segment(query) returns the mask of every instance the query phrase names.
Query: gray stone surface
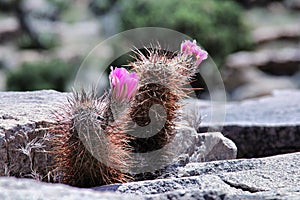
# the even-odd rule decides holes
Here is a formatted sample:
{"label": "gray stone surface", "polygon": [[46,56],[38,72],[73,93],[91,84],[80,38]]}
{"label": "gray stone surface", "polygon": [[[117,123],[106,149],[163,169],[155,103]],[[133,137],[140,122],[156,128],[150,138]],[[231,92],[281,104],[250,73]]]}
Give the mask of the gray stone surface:
{"label": "gray stone surface", "polygon": [[286,6],[291,9],[298,10],[299,12],[300,8],[300,1],[298,0],[286,0],[285,3]]}
{"label": "gray stone surface", "polygon": [[205,162],[209,161],[220,160],[235,159],[237,155],[237,147],[232,141],[225,137],[219,132],[197,133],[194,128],[184,126],[180,126],[180,128],[178,128],[174,138],[159,151],[151,152],[147,154],[132,154],[132,159],[134,163],[135,163],[131,169],[131,172],[134,176],[134,180],[138,181],[145,180],[150,180],[154,179],[158,177],[164,177],[168,173],[168,169],[173,166],[180,165],[184,165],[191,162]]}
{"label": "gray stone surface", "polygon": [[146,181],[124,184],[117,188],[117,191],[123,193],[136,194],[149,196],[167,193],[179,191],[183,191],[196,190],[200,191],[205,189],[215,191],[220,191],[224,193],[231,194],[238,194],[242,192],[240,190],[233,187],[231,187],[222,181],[222,179],[217,176],[213,175],[207,175],[203,176],[197,176],[180,178],[172,179],[163,179],[150,181]]}
{"label": "gray stone surface", "polygon": [[206,132],[208,128],[220,127],[215,130],[220,131],[237,145],[238,151],[238,157],[258,157],[274,155],[282,153],[296,152],[300,150],[300,109],[299,105],[300,99],[300,90],[280,90],[274,91],[272,95],[264,97],[238,102],[228,102],[225,107],[225,110],[220,110],[217,112],[226,112],[225,121],[212,124],[211,119],[212,113],[210,102],[196,101],[194,102],[194,109],[200,110],[202,115],[207,117],[203,118],[199,132]]}
{"label": "gray stone surface", "polygon": [[[300,37],[300,28],[299,23],[295,23],[297,24],[287,24],[279,26],[265,26],[258,28],[252,32],[253,39],[257,44],[264,43],[281,39],[293,39],[296,41],[298,41]],[[299,1],[291,0],[293,1],[288,0],[289,3],[287,3],[291,8],[293,7],[295,8],[300,5]]]}
{"label": "gray stone surface", "polygon": [[[171,165],[159,179],[98,187],[91,190],[74,188],[58,184],[48,184],[31,180],[0,177],[0,199],[83,199],[135,199],[139,198],[146,199],[300,199],[300,153],[294,153],[271,157],[254,159],[244,159],[217,161],[197,163],[190,163],[184,166],[180,165]],[[270,150],[271,154],[283,152],[287,149],[293,151],[298,150],[300,121],[298,104],[300,95],[300,91],[286,91],[284,92],[276,92],[273,96],[237,103],[231,103],[226,106],[227,116],[224,126],[224,131],[228,130],[227,135],[233,138],[236,134],[238,148],[246,155],[256,154],[265,155]],[[1,175],[7,175],[13,171],[17,173],[20,169],[24,172],[31,170],[27,157],[22,158],[22,153],[12,149],[26,141],[31,141],[35,135],[29,133],[35,133],[43,135],[43,129],[53,122],[51,111],[64,101],[67,94],[50,91],[37,91],[39,92],[17,93],[12,92],[6,93],[0,93],[0,144],[1,162]],[[203,119],[201,129],[209,126],[209,117]],[[201,102],[201,112],[207,112],[210,108]],[[205,133],[211,137],[224,137],[218,133]],[[220,147],[228,145],[225,138]],[[200,151],[190,149],[191,155]],[[138,194],[141,196],[126,196]],[[35,162],[43,162],[42,159]],[[202,134],[193,133],[197,136]],[[204,144],[206,140],[201,140]]]}
{"label": "gray stone surface", "polygon": [[168,178],[161,179],[110,185],[87,189],[81,189],[59,184],[54,184],[44,183],[32,180],[3,177],[0,178],[0,199],[85,199],[143,199],[152,200],[161,199],[176,199],[180,200],[193,199],[225,199],[229,200],[242,199],[278,199],[287,200],[300,198],[300,188],[299,184],[300,180],[300,153],[288,154],[256,159],[244,159],[198,163],[191,163],[186,166],[178,167],[174,168],[173,174]]}
{"label": "gray stone surface", "polygon": [[176,177],[183,177],[198,176],[202,175],[211,174],[217,175],[223,180],[229,184],[238,186],[246,190],[255,192],[260,191],[270,190],[277,189],[285,187],[290,187],[297,186],[300,180],[300,153],[285,154],[269,157],[262,158],[244,159],[240,159],[224,161],[216,161],[204,163],[190,163],[183,167],[179,167],[177,172],[171,176]]}
{"label": "gray stone surface", "polygon": [[222,133],[218,132],[197,133],[195,129],[193,128],[182,126],[177,132],[174,139],[167,145],[168,151],[175,155],[180,155],[175,157],[175,163],[180,164],[185,164],[191,162],[205,162],[209,161],[220,160],[235,159],[237,155],[237,148],[235,144],[230,140],[222,135]]}
{"label": "gray stone surface", "polygon": [[19,36],[21,32],[20,31],[18,22],[16,18],[11,17],[7,17],[5,18],[1,18],[0,23],[0,42],[2,43],[7,42],[13,39],[15,39]]}
{"label": "gray stone surface", "polygon": [[196,139],[195,144],[190,146],[189,151],[189,162],[205,162],[217,160],[222,160],[235,159],[237,155],[237,147],[232,141],[225,137],[219,132],[209,132],[207,133],[198,133]]}
{"label": "gray stone surface", "polygon": [[10,129],[15,131],[22,126],[30,125],[34,124],[38,122],[54,122],[53,116],[51,114],[52,110],[53,112],[57,106],[66,101],[67,93],[62,93],[50,90],[41,90],[43,91],[27,92],[0,92],[0,104],[1,108],[0,113],[0,119],[1,129],[6,130]]}
{"label": "gray stone surface", "polygon": [[226,85],[226,90],[230,93],[228,98],[232,100],[242,100],[246,99],[255,98],[272,94],[273,90],[295,89],[300,87],[300,83],[298,73],[296,73],[292,76],[281,76],[271,75],[264,72],[254,67],[248,66],[250,67],[244,67],[234,68],[228,69],[226,74],[222,77],[225,85]]}
{"label": "gray stone surface", "polygon": [[46,175],[47,171],[47,166],[51,166],[51,159],[49,154],[42,152],[48,148],[47,144],[42,143],[41,140],[47,132],[45,129],[55,122],[51,112],[64,101],[66,101],[67,94],[54,91],[38,91],[36,92],[0,92],[0,155],[2,159],[0,161],[0,176],[9,175],[20,177],[31,177],[38,174],[33,175],[32,172],[37,171],[42,175]]}
{"label": "gray stone surface", "polygon": [[[231,90],[230,98],[233,100],[241,100],[260,97],[262,96],[271,95],[274,90],[292,89],[296,89],[299,85],[294,77],[269,75],[256,68],[250,67],[242,69],[236,69],[232,70],[232,74],[227,77],[225,82],[227,86],[231,85],[229,90]],[[240,77],[238,78],[232,78],[234,77]]]}
{"label": "gray stone surface", "polygon": [[300,199],[300,153],[294,153],[264,158],[254,159],[245,159],[218,161],[199,163],[190,163],[183,167],[175,167],[172,174],[170,174],[169,178],[123,184],[98,187],[93,189],[100,191],[114,191],[123,193],[138,194],[144,195],[148,199],[208,199],[209,197],[212,199]]}
{"label": "gray stone surface", "polygon": [[112,199],[117,200],[123,200],[142,199],[144,198],[131,194],[121,194],[106,192],[96,192],[90,189],[81,189],[68,186],[67,185],[57,184],[44,183],[32,180],[26,179],[18,179],[10,177],[11,178],[5,177],[0,177],[0,199],[3,200],[55,200],[59,199],[70,200],[108,200]]}
{"label": "gray stone surface", "polygon": [[[0,160],[0,176],[8,175],[19,177],[30,177],[40,179],[47,176],[50,171],[53,164],[53,160],[50,153],[45,152],[50,149],[48,142],[43,140],[47,137],[47,129],[55,122],[52,112],[58,109],[66,100],[68,93],[61,93],[54,91],[46,91],[28,92],[0,92],[0,156],[4,158]],[[173,143],[169,144],[166,151],[171,152],[173,156],[171,161],[165,164],[176,163],[185,164],[189,162],[199,162],[226,159],[232,159],[236,158],[237,150],[235,144],[225,137],[220,133],[197,133],[195,129],[187,126],[181,126],[179,127]],[[155,156],[154,161],[150,160],[138,162],[141,167],[145,168],[147,164],[152,166],[153,162],[157,161]],[[155,171],[161,167],[154,167]]]}
{"label": "gray stone surface", "polygon": [[258,50],[254,52],[238,52],[231,55],[226,59],[226,65],[230,68],[234,69],[237,68],[256,67],[262,70],[271,74],[278,75],[290,75],[294,74],[299,71],[300,67],[300,60],[299,47],[288,47],[286,48],[282,48],[278,49],[278,48]]}

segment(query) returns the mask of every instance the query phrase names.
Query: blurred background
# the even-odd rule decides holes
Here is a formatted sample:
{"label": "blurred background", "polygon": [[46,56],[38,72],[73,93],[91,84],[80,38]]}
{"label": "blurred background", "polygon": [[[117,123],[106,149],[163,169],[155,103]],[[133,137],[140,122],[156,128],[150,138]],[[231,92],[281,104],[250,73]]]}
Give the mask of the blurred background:
{"label": "blurred background", "polygon": [[[221,72],[229,100],[241,100],[270,94],[275,89],[291,89],[300,88],[300,0],[166,0],[162,1],[154,0],[37,0],[0,0],[0,91],[10,90],[17,91],[24,91],[46,89],[54,89],[60,91],[69,91],[79,66],[90,51],[99,43],[109,37],[122,31],[134,28],[148,26],[163,27],[179,31],[197,40],[209,53]],[[108,47],[103,49],[102,56],[112,56],[115,50]],[[200,86],[205,87],[198,78]]]}

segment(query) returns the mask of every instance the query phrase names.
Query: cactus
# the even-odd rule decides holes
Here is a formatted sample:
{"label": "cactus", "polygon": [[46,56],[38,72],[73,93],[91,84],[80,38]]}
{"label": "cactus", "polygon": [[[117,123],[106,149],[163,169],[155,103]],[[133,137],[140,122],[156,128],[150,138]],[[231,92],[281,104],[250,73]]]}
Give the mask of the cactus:
{"label": "cactus", "polygon": [[128,167],[129,149],[126,146],[128,138],[124,132],[127,128],[120,122],[114,122],[109,116],[109,95],[105,94],[98,99],[93,91],[89,94],[83,91],[80,93],[74,92],[72,98],[69,98],[68,104],[62,106],[60,110],[56,114],[58,121],[59,127],[52,131],[54,133],[53,144],[53,154],[55,155],[56,167],[56,173],[58,173],[58,182],[65,183],[73,186],[84,187],[89,187],[112,183],[122,182],[126,182],[130,177],[121,172]]}
{"label": "cactus", "polygon": [[[169,55],[158,46],[147,50],[148,55],[142,54],[139,50],[135,50],[137,57],[136,61],[128,64],[132,67],[132,74],[124,68],[111,68],[112,72],[109,76],[111,87],[110,91],[98,99],[94,90],[88,94],[84,91],[78,92],[73,92],[73,96],[55,113],[58,126],[52,130],[53,136],[52,143],[56,166],[56,181],[79,187],[89,187],[112,183],[125,182],[131,179],[128,173],[136,163],[130,158],[131,153],[145,153],[160,149],[171,141],[175,131],[177,112],[181,107],[180,100],[188,95],[189,90],[184,88],[191,80],[196,71],[198,65],[207,57],[207,53],[197,46],[195,42],[185,41],[181,46],[181,51],[177,54]],[[140,137],[139,127],[145,127],[151,123],[153,113],[155,122],[163,122],[162,127],[156,130],[145,131],[151,137]],[[151,108],[157,104],[164,108],[164,113],[159,113]],[[162,157],[167,156],[170,152],[166,152]]]}
{"label": "cactus", "polygon": [[159,118],[164,117],[166,120],[162,129],[154,135],[148,138],[136,138],[132,140],[131,144],[134,148],[134,151],[143,153],[159,149],[166,145],[174,135],[175,121],[177,115],[178,115],[177,111],[181,108],[180,99],[186,97],[189,91],[184,87],[189,84],[193,76],[196,72],[197,67],[203,60],[207,58],[207,53],[198,46],[197,47],[196,42],[185,41],[181,46],[181,51],[177,54],[168,55],[159,45],[147,50],[148,55],[145,55],[138,50],[135,51],[137,57],[135,62],[131,62],[130,65],[139,77],[139,88],[131,108],[130,116],[135,123],[140,126],[147,126],[151,121],[149,117],[149,111],[151,107],[156,104],[163,106],[166,116],[156,116]]}

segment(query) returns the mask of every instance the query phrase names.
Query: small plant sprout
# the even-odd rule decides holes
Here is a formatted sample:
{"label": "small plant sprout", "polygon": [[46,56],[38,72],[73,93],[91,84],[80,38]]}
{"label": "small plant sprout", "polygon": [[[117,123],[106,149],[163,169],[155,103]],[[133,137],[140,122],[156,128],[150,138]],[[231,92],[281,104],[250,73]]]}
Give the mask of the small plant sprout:
{"label": "small plant sprout", "polygon": [[197,45],[196,40],[193,40],[193,42],[186,40],[181,45],[181,54],[185,55],[186,56],[194,56],[196,59],[196,63],[194,63],[198,66],[203,60],[207,59],[208,53],[204,50],[202,50],[200,46]]}
{"label": "small plant sprout", "polygon": [[129,72],[124,68],[115,68],[114,70],[112,66],[111,68],[111,72],[109,76],[111,86],[112,90],[112,97],[118,101],[119,102],[130,101],[135,95],[137,91],[138,85],[138,78],[135,72],[131,73]]}

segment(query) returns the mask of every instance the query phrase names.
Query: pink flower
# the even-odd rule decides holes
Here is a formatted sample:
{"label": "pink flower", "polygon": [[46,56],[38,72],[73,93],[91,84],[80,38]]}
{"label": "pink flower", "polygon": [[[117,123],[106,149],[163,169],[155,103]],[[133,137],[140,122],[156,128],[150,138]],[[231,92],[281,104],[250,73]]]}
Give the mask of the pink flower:
{"label": "pink flower", "polygon": [[195,56],[196,60],[196,65],[199,65],[203,60],[207,59],[208,53],[204,50],[202,50],[200,46],[197,45],[195,39],[193,42],[186,40],[181,45],[181,52],[183,55],[187,55],[187,56],[191,55]]}
{"label": "pink flower", "polygon": [[129,101],[130,100],[131,100],[136,93],[138,85],[138,78],[135,72],[131,73],[130,73],[124,68],[115,68],[114,70],[112,66],[111,68],[111,72],[109,76],[110,82],[112,89],[112,96],[120,102],[122,102],[125,100]]}
{"label": "pink flower", "polygon": [[189,54],[193,53],[193,49],[197,46],[195,40],[193,41],[195,42],[192,42],[188,40],[187,40],[181,44],[181,52],[185,54]]}

